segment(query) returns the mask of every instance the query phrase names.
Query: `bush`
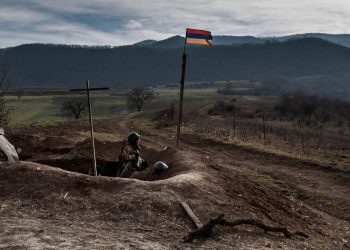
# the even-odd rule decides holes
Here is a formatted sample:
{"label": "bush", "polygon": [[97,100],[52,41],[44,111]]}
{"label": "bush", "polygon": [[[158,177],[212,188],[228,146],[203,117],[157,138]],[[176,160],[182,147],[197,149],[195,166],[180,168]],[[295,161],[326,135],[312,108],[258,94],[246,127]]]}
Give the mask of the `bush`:
{"label": "bush", "polygon": [[231,101],[231,103],[227,103],[224,101],[217,101],[217,102],[214,106],[214,107],[208,110],[208,114],[211,115],[221,115],[229,113],[232,114],[236,107]]}
{"label": "bush", "polygon": [[286,117],[291,117],[306,120],[308,124],[313,124],[319,122],[334,122],[338,124],[343,124],[343,121],[350,121],[350,102],[338,99],[333,99],[325,97],[320,97],[316,95],[312,95],[302,92],[298,91],[298,92],[286,94],[282,95],[278,103],[275,107],[275,109],[281,116]]}

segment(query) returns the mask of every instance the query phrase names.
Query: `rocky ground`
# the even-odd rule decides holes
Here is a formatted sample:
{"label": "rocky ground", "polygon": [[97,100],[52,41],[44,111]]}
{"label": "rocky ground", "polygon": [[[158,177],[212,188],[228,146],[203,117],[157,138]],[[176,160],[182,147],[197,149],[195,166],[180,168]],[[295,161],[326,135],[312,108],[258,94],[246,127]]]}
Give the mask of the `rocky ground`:
{"label": "rocky ground", "polygon": [[[96,177],[87,175],[92,164],[88,127],[84,124],[76,123],[50,127],[30,127],[10,130],[7,138],[24,152],[20,156],[23,161],[11,165],[2,162],[0,168],[0,248],[7,249],[184,249],[343,249],[350,248],[350,173],[324,165],[274,154],[185,134],[180,149],[175,149],[172,136],[163,131],[152,131],[128,121],[100,121],[96,126],[98,164],[102,166],[117,159],[124,137],[130,130],[142,131],[142,156],[151,163],[160,160],[166,162],[170,168],[167,172],[157,176],[150,168],[127,179],[100,176]],[[287,239],[281,233],[265,233],[260,229],[250,226],[240,226],[233,228],[217,226],[210,238],[196,240],[192,243],[185,243],[182,237],[195,228],[180,206],[181,201],[186,201],[203,223],[223,212],[226,219],[253,218],[273,226],[285,226],[294,231],[302,231],[311,237],[305,238],[297,236]]]}

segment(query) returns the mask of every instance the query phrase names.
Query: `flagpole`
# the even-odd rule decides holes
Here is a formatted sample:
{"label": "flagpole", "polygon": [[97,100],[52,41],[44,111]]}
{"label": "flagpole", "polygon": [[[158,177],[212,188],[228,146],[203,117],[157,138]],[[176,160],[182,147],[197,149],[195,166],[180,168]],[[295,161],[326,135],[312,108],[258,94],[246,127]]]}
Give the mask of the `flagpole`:
{"label": "flagpole", "polygon": [[181,130],[182,116],[183,101],[184,87],[185,76],[186,68],[187,57],[186,52],[186,47],[187,41],[186,43],[187,35],[187,30],[185,39],[183,52],[182,59],[182,71],[180,83],[180,91],[179,106],[178,117],[177,132],[177,136],[176,145],[178,149],[179,147]]}

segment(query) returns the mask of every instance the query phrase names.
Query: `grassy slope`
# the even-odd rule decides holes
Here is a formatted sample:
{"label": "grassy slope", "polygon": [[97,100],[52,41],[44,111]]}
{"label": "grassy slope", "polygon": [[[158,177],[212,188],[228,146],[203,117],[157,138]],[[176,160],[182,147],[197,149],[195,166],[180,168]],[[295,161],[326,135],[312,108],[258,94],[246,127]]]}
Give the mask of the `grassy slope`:
{"label": "grassy slope", "polygon": [[[9,126],[12,127],[17,127],[32,124],[48,125],[71,119],[70,117],[63,116],[60,110],[63,103],[71,98],[78,97],[80,96],[72,96],[68,95],[62,96],[57,96],[53,95],[51,96],[24,96],[19,101],[17,97],[11,96],[7,97],[8,103],[8,108],[11,109],[11,120]],[[125,108],[125,97],[117,96],[104,95],[92,95],[93,114],[96,119],[108,118],[119,115]],[[83,119],[87,117],[87,113],[84,114]]]}
{"label": "grassy slope", "polygon": [[[37,96],[31,95],[29,96],[23,96],[20,100],[15,96],[7,96],[8,108],[10,108],[12,112],[10,124],[10,127],[17,127],[32,124],[37,124],[44,125],[53,124],[71,119],[62,115],[60,109],[64,102],[72,98],[77,98],[86,97],[83,95],[47,95]],[[116,117],[122,113],[127,112],[125,96],[114,93],[104,93],[100,94],[92,94],[92,105],[94,118],[97,119]],[[221,96],[216,94],[216,88],[210,88],[200,89],[188,88],[185,92],[184,98],[186,111],[193,111],[213,103],[220,99],[228,100],[233,97],[227,96]],[[169,107],[173,104],[177,107],[178,105],[178,98],[179,92],[177,88],[160,88],[155,91],[159,93],[153,102],[146,105],[144,109],[148,110]],[[87,119],[87,113],[83,118]]]}

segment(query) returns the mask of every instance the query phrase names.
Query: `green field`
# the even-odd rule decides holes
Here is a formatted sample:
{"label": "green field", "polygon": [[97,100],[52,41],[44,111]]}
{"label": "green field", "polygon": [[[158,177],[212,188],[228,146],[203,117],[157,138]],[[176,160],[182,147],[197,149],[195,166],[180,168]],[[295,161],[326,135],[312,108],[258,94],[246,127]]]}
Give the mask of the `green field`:
{"label": "green field", "polygon": [[[7,97],[8,102],[7,106],[11,111],[11,119],[9,125],[10,127],[14,127],[37,124],[40,125],[49,125],[69,120],[74,118],[63,115],[61,108],[64,103],[73,98],[85,98],[85,96],[77,95],[45,95],[43,96],[23,96],[19,101],[17,97],[11,96]],[[119,115],[126,110],[126,101],[125,96],[115,96],[108,94],[100,94],[96,95],[92,95],[92,105],[94,118],[99,119],[113,117]],[[87,112],[81,119],[87,119]]]}
{"label": "green field", "polygon": [[[25,95],[19,99],[15,96],[10,96],[6,97],[8,102],[7,106],[11,111],[11,119],[8,127],[16,127],[28,125],[49,125],[68,120],[73,119],[62,114],[61,108],[64,103],[74,98],[86,98],[85,95],[62,94],[60,91],[56,96],[54,91],[50,90],[49,95],[45,95],[44,90],[40,94],[30,92],[30,95]],[[125,113],[132,112],[127,108],[126,101],[126,96],[127,92],[122,93],[110,91],[91,95],[93,113],[94,119],[112,118]],[[185,89],[184,100],[184,108],[188,111],[194,111],[214,103],[218,100],[230,100],[233,96],[225,96],[217,94],[217,87],[199,88],[193,88],[193,84]],[[145,105],[144,110],[152,110],[170,107],[173,105],[178,106],[179,88],[172,88],[161,86],[155,88],[156,98],[149,103]],[[86,111],[82,119],[88,119]]]}

